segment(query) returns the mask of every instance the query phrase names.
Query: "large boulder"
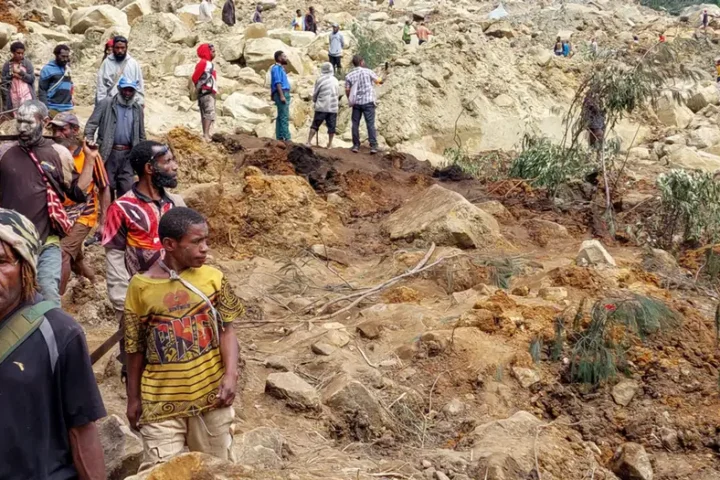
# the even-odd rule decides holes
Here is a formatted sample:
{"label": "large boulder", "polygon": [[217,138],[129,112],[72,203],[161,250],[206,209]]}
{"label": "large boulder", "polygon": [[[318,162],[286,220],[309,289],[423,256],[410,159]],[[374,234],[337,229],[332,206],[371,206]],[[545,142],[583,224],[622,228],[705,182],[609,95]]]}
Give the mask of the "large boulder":
{"label": "large boulder", "polygon": [[701,149],[712,147],[720,143],[720,131],[717,127],[705,126],[692,131],[688,139],[687,146],[694,147]]}
{"label": "large boulder", "polygon": [[506,21],[499,21],[490,25],[485,31],[485,35],[492,37],[499,38],[506,38],[511,39],[516,37],[517,35],[515,31],[510,23]]}
{"label": "large boulder", "polygon": [[144,15],[148,15],[152,13],[152,4],[151,0],[135,0],[121,9],[126,14],[128,23],[131,25],[138,19]]}
{"label": "large boulder", "polygon": [[686,106],[678,103],[673,99],[663,95],[658,101],[656,107],[656,113],[659,120],[668,127],[677,127],[683,129],[689,125],[693,117],[693,112]]}
{"label": "large boulder", "polygon": [[233,92],[223,103],[223,113],[237,120],[242,123],[247,123],[255,125],[267,121],[274,111],[273,106],[263,100],[256,97],[238,92]]}
{"label": "large boulder", "polygon": [[323,18],[327,23],[334,24],[338,24],[341,29],[349,28],[352,24],[356,22],[355,18],[351,13],[347,11],[337,12],[325,14]]}
{"label": "large boulder", "polygon": [[70,19],[70,15],[69,10],[53,4],[51,12],[52,16],[52,20],[58,25],[64,26],[69,24]]}
{"label": "large boulder", "polygon": [[508,418],[494,421],[478,426],[472,433],[474,458],[480,460],[492,457],[509,457],[527,474],[534,468],[534,440],[538,427],[544,423],[529,412],[519,411]]}
{"label": "large boulder", "polygon": [[288,73],[296,73],[300,75],[304,75],[304,69],[301,54],[293,48],[288,46],[280,40],[265,37],[263,38],[246,39],[246,42],[243,56],[247,65],[257,72],[266,71],[275,63],[274,55],[276,51],[281,50],[287,55],[288,60],[287,69]]}
{"label": "large boulder", "polygon": [[266,381],[265,392],[274,397],[285,401],[287,405],[292,408],[310,410],[316,410],[320,409],[320,397],[314,387],[294,373],[286,372],[281,373],[272,373],[268,376]]}
{"label": "large boulder", "polygon": [[704,152],[699,152],[689,147],[681,147],[668,155],[668,161],[671,166],[689,169],[700,170],[711,173],[715,173],[720,170],[720,156]]}
{"label": "large boulder", "polygon": [[650,459],[647,453],[642,445],[635,443],[625,443],[618,448],[613,457],[610,464],[613,472],[623,480],[653,480],[654,474]]}
{"label": "large boulder", "polygon": [[253,474],[253,468],[241,464],[228,462],[208,454],[197,452],[192,452],[179,455],[127,479],[128,480],[181,480],[204,479],[246,479],[261,478],[265,480],[286,480],[288,476],[265,471],[260,478]]}
{"label": "large boulder", "polygon": [[278,4],[277,5],[277,0],[260,0],[259,4],[261,5],[264,11],[272,10],[273,9],[277,8]]}
{"label": "large boulder", "polygon": [[494,243],[500,239],[498,222],[493,217],[469,202],[461,195],[437,185],[433,185],[425,191],[414,197],[385,220],[383,226],[392,240],[421,238],[442,245],[458,246],[462,248],[481,248]]}
{"label": "large boulder", "polygon": [[263,23],[252,23],[245,28],[244,35],[245,39],[251,39],[267,37],[268,35],[267,26]]}
{"label": "large boulder", "polygon": [[116,7],[109,5],[98,5],[89,7],[82,8],[76,11],[71,16],[70,21],[71,33],[84,34],[86,30],[92,27],[99,27],[103,29],[108,29],[114,27],[129,27],[127,15]]}
{"label": "large boulder", "polygon": [[171,13],[152,13],[138,18],[133,25],[131,32],[131,38],[145,39],[146,42],[150,42],[151,37],[159,38],[165,41],[191,47],[197,43],[198,39],[198,35],[192,32],[182,20],[177,16]]}
{"label": "large boulder", "polygon": [[48,28],[33,22],[27,21],[23,23],[28,30],[28,31],[40,35],[46,39],[53,42],[60,43],[70,43],[72,40],[72,35],[71,35],[60,30]]}
{"label": "large boulder", "polygon": [[718,91],[716,85],[711,85],[700,89],[700,90],[692,94],[687,101],[686,104],[690,110],[696,113],[698,112],[710,104],[718,104]]}
{"label": "large boulder", "polygon": [[225,60],[229,62],[233,62],[239,60],[243,55],[245,44],[245,39],[244,35],[239,35],[235,35],[223,36],[219,42],[219,47],[220,53]]}
{"label": "large boulder", "polygon": [[268,31],[268,36],[283,41],[284,43],[293,47],[305,47],[312,43],[317,37],[315,33],[311,32],[290,30],[286,29],[277,29]]}
{"label": "large boulder", "polygon": [[111,415],[98,422],[97,426],[106,464],[107,480],[121,480],[137,472],[143,457],[143,444],[140,438],[116,415]]}
{"label": "large boulder", "polygon": [[0,49],[4,48],[7,43],[9,43],[10,39],[13,34],[17,33],[17,28],[13,25],[8,24],[4,23],[0,23]]}

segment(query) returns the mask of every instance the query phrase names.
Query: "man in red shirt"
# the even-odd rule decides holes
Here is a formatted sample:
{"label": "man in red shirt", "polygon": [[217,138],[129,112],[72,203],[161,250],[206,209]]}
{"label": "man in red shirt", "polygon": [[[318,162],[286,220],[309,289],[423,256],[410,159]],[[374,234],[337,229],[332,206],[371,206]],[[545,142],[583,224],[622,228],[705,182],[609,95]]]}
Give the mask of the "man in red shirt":
{"label": "man in red shirt", "polygon": [[[108,209],[103,233],[102,244],[106,250],[106,277],[109,299],[113,305],[120,329],[124,328],[123,314],[128,283],[133,275],[147,271],[162,255],[162,247],[158,234],[159,221],[163,214],[176,206],[186,206],[180,196],[171,194],[165,189],[177,187],[177,163],[169,147],[154,141],[144,141],[133,147],[128,159],[139,179],[126,194],[116,200]],[[125,361],[124,341],[120,341],[120,359],[125,373]]]}
{"label": "man in red shirt", "polygon": [[216,117],[215,105],[217,92],[217,73],[215,69],[215,65],[213,61],[215,57],[215,50],[213,45],[205,43],[200,45],[197,50],[197,54],[200,59],[192,76],[192,81],[197,92],[203,132],[203,136],[206,142],[211,142],[211,130]]}

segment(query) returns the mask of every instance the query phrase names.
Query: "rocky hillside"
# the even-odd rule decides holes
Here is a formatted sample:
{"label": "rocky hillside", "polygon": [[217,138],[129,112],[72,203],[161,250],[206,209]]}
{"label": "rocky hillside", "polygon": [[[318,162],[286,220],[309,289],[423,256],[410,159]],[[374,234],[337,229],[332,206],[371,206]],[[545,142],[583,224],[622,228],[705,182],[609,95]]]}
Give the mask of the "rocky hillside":
{"label": "rocky hillside", "polygon": [[[673,17],[626,1],[596,0],[590,2],[510,1],[505,19],[489,20],[494,3],[463,0],[397,0],[392,11],[385,2],[314,2],[321,26],[318,36],[288,30],[295,9],[310,6],[263,0],[265,24],[247,25],[255,3],[237,1],[239,24],[230,29],[219,21],[196,25],[198,6],[183,0],[140,0],[99,4],[88,0],[7,0],[0,8],[0,53],[8,57],[9,41],[22,38],[37,69],[50,58],[55,43],[70,44],[79,114],[89,116],[104,41],[119,32],[127,36],[146,78],[148,131],[167,140],[180,160],[180,189],[187,203],[209,218],[214,264],[225,271],[247,306],[247,316],[236,324],[243,357],[242,392],[236,400],[235,466],[197,454],[184,455],[155,470],[148,478],[362,479],[513,480],[537,479],[706,480],[720,478],[717,328],[717,264],[703,225],[717,196],[685,197],[673,211],[658,177],[674,168],[715,174],[720,168],[719,102],[712,63],[720,37],[720,8],[707,6],[714,18],[708,31],[698,30],[700,5]],[[699,72],[694,81],[670,78],[654,105],[646,104],[623,117],[609,137],[620,139],[613,197],[617,231],[607,236],[600,227],[603,185],[595,168],[562,183],[552,195],[533,178],[513,179],[506,175],[526,133],[560,142],[567,131],[563,119],[582,81],[599,66],[588,45],[595,37],[601,52],[630,67],[656,45],[660,33],[679,49],[687,39],[695,46],[679,57],[684,70]],[[312,115],[311,89],[326,53],[329,24],[339,22],[348,44],[344,64],[371,40],[392,52],[377,66],[386,81],[379,89],[378,128],[386,153],[376,157],[276,143],[266,75],[276,49],[288,52],[293,94],[291,131],[298,142],[306,138]],[[110,416],[101,426],[110,479],[123,479],[136,473],[143,445],[124,421],[125,400],[115,360],[105,357],[95,370]],[[206,41],[217,46],[221,90],[217,133],[211,146],[199,141],[199,113],[187,94],[197,46]],[[103,282],[92,285],[74,278],[63,303],[84,326],[92,348],[115,330]],[[429,44],[405,46],[399,39],[405,18],[424,19],[434,35]],[[490,163],[445,166],[448,146]],[[339,118],[340,147],[348,145],[350,112],[343,98]],[[573,42],[573,57],[555,57],[551,50],[557,36]],[[87,250],[94,269],[104,273],[103,251],[95,245]],[[720,192],[710,175],[702,192]],[[690,220],[673,231],[679,217]]]}

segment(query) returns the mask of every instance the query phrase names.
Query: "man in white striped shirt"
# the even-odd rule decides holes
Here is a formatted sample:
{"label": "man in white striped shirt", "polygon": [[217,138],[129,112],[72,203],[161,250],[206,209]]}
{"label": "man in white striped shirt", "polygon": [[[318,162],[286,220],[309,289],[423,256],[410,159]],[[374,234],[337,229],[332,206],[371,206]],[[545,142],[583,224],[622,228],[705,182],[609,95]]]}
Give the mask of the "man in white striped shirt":
{"label": "man in white striped shirt", "polygon": [[375,72],[365,67],[365,62],[359,55],[355,55],[352,60],[354,68],[345,78],[345,88],[348,101],[352,109],[352,137],[353,143],[352,152],[357,153],[360,147],[359,122],[364,116],[368,131],[368,137],[371,149],[369,153],[374,154],[378,152],[378,146],[376,134],[375,123],[376,95],[374,90],[373,83],[382,84],[382,79]]}
{"label": "man in white striped shirt", "polygon": [[312,140],[317,133],[323,122],[327,125],[329,139],[327,148],[332,148],[332,143],[336,129],[337,114],[338,110],[339,83],[333,74],[333,65],[328,62],[322,64],[321,69],[321,75],[316,81],[313,94],[313,100],[315,104],[315,112],[308,139],[307,146],[311,146]]}

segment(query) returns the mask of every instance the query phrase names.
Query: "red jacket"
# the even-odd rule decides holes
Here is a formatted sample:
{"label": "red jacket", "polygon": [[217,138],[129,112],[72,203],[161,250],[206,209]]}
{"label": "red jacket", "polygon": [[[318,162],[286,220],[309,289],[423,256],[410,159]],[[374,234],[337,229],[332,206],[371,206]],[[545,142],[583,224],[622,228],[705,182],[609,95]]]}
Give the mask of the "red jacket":
{"label": "red jacket", "polygon": [[[203,74],[207,68],[208,62],[212,62],[212,53],[210,48],[210,44],[206,43],[200,45],[197,50],[197,54],[200,59],[195,68],[192,78],[192,83],[197,84]],[[212,76],[215,81],[212,85],[202,85],[201,90],[217,92],[217,89],[213,87],[216,85],[217,77],[217,73],[213,64]]]}

